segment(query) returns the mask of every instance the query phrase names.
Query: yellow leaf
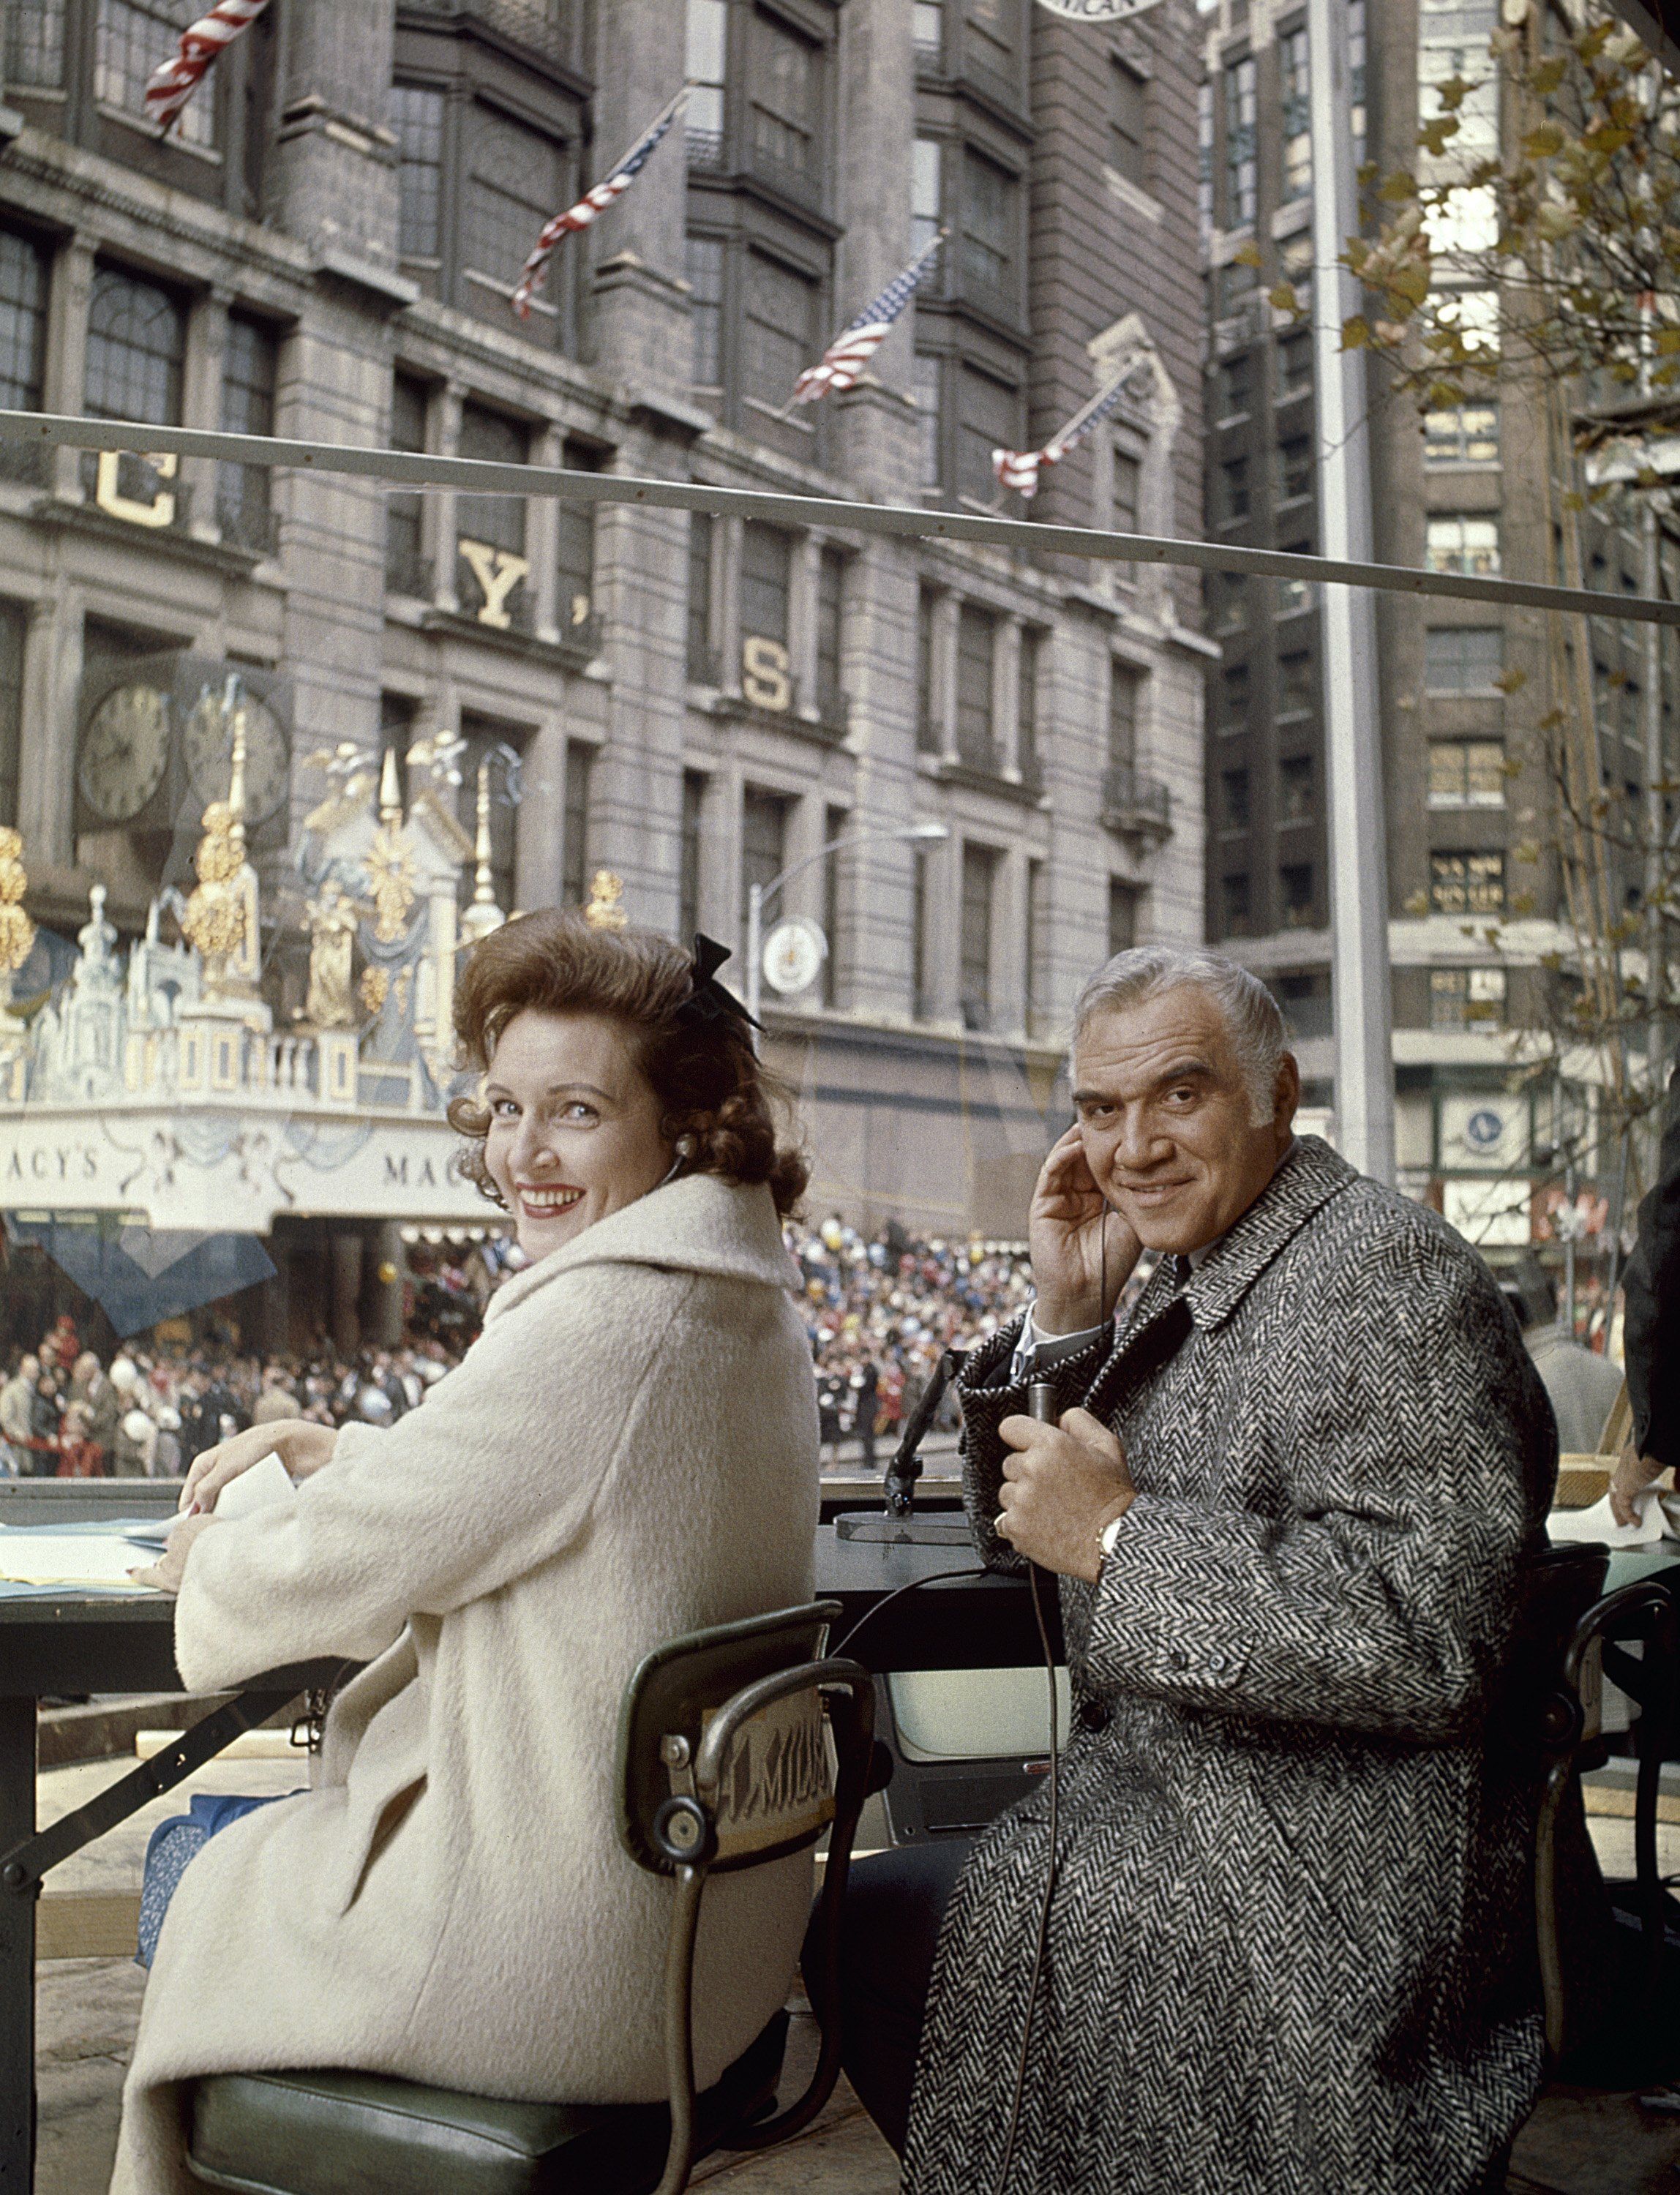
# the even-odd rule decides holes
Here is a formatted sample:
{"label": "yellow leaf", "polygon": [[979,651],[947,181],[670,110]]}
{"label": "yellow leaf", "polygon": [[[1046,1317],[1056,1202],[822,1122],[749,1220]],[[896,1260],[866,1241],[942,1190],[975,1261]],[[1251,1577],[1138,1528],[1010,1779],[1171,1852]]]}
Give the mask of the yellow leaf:
{"label": "yellow leaf", "polygon": [[1403,203],[1417,197],[1418,188],[1415,177],[1406,171],[1397,170],[1387,178],[1379,189],[1378,195],[1383,200],[1392,203]]}
{"label": "yellow leaf", "polygon": [[1243,245],[1233,256],[1233,262],[1258,269],[1262,264],[1261,256],[1257,246],[1252,240]]}
{"label": "yellow leaf", "polygon": [[1429,904],[1427,893],[1420,890],[1407,896],[1403,904],[1405,912],[1409,915],[1418,917],[1425,915],[1429,912]]}
{"label": "yellow leaf", "polygon": [[1529,158],[1539,159],[1550,158],[1562,150],[1566,141],[1565,133],[1559,124],[1549,122],[1526,135],[1521,141],[1523,152]]}
{"label": "yellow leaf", "polygon": [[1285,281],[1276,285],[1267,293],[1268,302],[1277,311],[1297,313],[1301,310],[1294,287]]}
{"label": "yellow leaf", "polygon": [[1531,72],[1529,82],[1533,91],[1543,97],[1557,90],[1564,82],[1567,70],[1567,61],[1562,57],[1554,56],[1541,62]]}
{"label": "yellow leaf", "polygon": [[1371,331],[1368,321],[1364,316],[1354,315],[1343,321],[1341,335],[1341,348],[1345,351],[1357,351],[1369,347],[1371,338]]}
{"label": "yellow leaf", "polygon": [[1429,293],[1430,280],[1429,266],[1414,264],[1396,268],[1388,279],[1388,287],[1392,296],[1396,296],[1414,308],[1422,305]]}
{"label": "yellow leaf", "polygon": [[1680,326],[1669,326],[1658,330],[1655,337],[1654,347],[1659,354],[1670,355],[1680,353]]}
{"label": "yellow leaf", "polygon": [[1514,667],[1506,671],[1492,682],[1497,688],[1507,695],[1514,694],[1527,683],[1527,673],[1519,668]]}
{"label": "yellow leaf", "polygon": [[1448,115],[1432,118],[1423,124],[1417,133],[1417,143],[1433,157],[1439,158],[1444,155],[1449,140],[1458,134],[1461,125],[1455,117]]}
{"label": "yellow leaf", "polygon": [[1577,491],[1569,491],[1562,498],[1562,506],[1567,512],[1579,513],[1586,508],[1585,498]]}

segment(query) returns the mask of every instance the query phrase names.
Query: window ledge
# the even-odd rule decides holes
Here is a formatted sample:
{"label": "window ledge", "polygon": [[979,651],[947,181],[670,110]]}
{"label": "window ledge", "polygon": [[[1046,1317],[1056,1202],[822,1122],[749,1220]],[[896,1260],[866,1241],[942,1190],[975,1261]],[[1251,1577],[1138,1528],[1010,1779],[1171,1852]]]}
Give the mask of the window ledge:
{"label": "window ledge", "polygon": [[975,766],[955,757],[923,754],[917,756],[917,774],[934,781],[982,792],[1025,808],[1038,809],[1046,798],[1042,777],[1038,772],[1007,776]]}
{"label": "window ledge", "polygon": [[271,558],[204,539],[176,527],[141,528],[103,511],[94,504],[66,502],[49,496],[33,502],[28,514],[37,523],[79,533],[150,556],[160,550],[226,575],[250,578]]}
{"label": "window ledge", "polygon": [[8,144],[16,139],[26,125],[26,117],[16,109],[0,103],[0,144]]}
{"label": "window ledge", "polygon": [[1110,194],[1129,210],[1148,222],[1158,222],[1163,218],[1165,208],[1159,199],[1109,164],[1104,164],[1101,170],[1103,181]]}
{"label": "window ledge", "polygon": [[593,663],[601,652],[598,645],[576,645],[564,639],[546,639],[533,633],[486,625],[472,614],[428,606],[421,610],[418,623],[422,630],[484,644],[499,651],[579,671]]}
{"label": "window ledge", "polygon": [[101,118],[129,129],[154,146],[166,144],[170,149],[182,153],[217,169],[223,165],[223,156],[216,147],[199,146],[174,135],[166,140],[160,139],[155,124],[147,118],[103,101],[97,101],[96,111]]}

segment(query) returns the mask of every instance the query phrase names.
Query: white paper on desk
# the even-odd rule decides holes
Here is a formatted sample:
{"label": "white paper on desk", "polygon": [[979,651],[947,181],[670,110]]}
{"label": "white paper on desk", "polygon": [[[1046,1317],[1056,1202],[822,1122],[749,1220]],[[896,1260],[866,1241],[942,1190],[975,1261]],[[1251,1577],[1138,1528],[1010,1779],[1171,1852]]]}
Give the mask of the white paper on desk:
{"label": "white paper on desk", "polygon": [[271,1451],[252,1466],[224,1486],[216,1499],[213,1513],[219,1521],[237,1521],[262,1511],[296,1506],[297,1489],[276,1452]]}
{"label": "white paper on desk", "polygon": [[55,1533],[35,1528],[13,1528],[0,1532],[0,1578],[11,1582],[46,1586],[132,1586],[130,1570],[144,1565],[147,1557],[118,1533],[107,1535]]}
{"label": "white paper on desk", "polygon": [[1547,1535],[1551,1542],[1596,1542],[1617,1550],[1653,1547],[1666,1538],[1680,1539],[1680,1497],[1666,1496],[1654,1487],[1643,1490],[1636,1499],[1637,1523],[1625,1526],[1615,1521],[1608,1495],[1585,1510],[1552,1512],[1547,1521]]}

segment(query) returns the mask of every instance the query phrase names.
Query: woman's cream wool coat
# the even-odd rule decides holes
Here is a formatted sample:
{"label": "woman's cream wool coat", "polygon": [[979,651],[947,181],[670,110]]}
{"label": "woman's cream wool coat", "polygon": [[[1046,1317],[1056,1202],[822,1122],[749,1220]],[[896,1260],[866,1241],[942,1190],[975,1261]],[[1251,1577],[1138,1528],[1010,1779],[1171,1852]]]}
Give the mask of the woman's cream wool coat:
{"label": "woman's cream wool coat", "polygon": [[[339,1695],[327,1720],[317,1788],[231,1824],[192,1862],[171,1903],[150,1979],[126,2094],[113,2190],[129,2195],[180,2195],[186,2188],[179,2083],[213,2071],[325,2066],[382,2071],[500,2097],[615,2102],[663,2095],[661,1986],[670,1886],[631,1862],[615,1833],[615,1725],[624,1682],[649,1649],[676,1634],[807,1599],[817,1505],[817,1427],[811,1356],[770,1191],[697,1176],[656,1190],[503,1285],[466,1359],[393,1428],[346,1428],[327,1466],[302,1484],[294,1513],[260,1515],[205,1533],[193,1548],[177,1605],[176,1658],[189,1690],[211,1692],[303,1659],[338,1656],[369,1664]],[[784,2002],[810,1899],[811,1862],[802,1855],[707,1887],[696,1979],[696,2077],[709,2084]]]}

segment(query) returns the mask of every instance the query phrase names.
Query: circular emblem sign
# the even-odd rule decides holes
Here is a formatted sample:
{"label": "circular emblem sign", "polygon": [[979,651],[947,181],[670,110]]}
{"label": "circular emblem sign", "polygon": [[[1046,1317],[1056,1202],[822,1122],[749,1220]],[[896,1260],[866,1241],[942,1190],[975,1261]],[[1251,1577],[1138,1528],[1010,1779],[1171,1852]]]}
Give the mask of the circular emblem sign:
{"label": "circular emblem sign", "polygon": [[1141,13],[1158,3],[1158,0],[1039,0],[1039,3],[1055,14],[1066,18],[1095,23],[1110,23],[1123,20]]}
{"label": "circular emblem sign", "polygon": [[794,917],[776,925],[765,941],[763,959],[763,977],[780,995],[791,995],[805,990],[816,981],[828,953],[827,939],[820,925],[808,918]]}
{"label": "circular emblem sign", "polygon": [[1491,1150],[1498,1145],[1504,1132],[1505,1124],[1501,1115],[1490,1107],[1481,1107],[1470,1113],[1466,1121],[1464,1130],[1465,1141],[1471,1148],[1479,1151]]}

